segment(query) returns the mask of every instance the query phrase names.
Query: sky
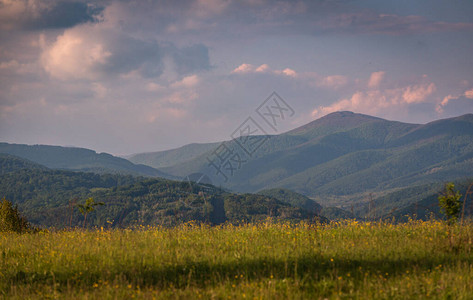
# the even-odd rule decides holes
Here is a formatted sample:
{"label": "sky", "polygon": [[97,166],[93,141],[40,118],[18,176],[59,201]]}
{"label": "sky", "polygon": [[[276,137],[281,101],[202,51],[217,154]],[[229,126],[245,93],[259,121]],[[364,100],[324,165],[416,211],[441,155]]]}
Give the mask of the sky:
{"label": "sky", "polygon": [[[164,150],[196,142],[212,142],[230,139],[235,130],[250,117],[267,133],[276,134],[295,128],[335,111],[351,111],[404,122],[423,123],[473,112],[473,0],[398,0],[394,1],[352,0],[271,1],[267,0],[94,1],[8,0],[0,0],[0,142],[42,144],[82,147],[118,155]],[[273,92],[277,92],[294,114],[280,121],[275,129],[258,118],[257,110]]]}

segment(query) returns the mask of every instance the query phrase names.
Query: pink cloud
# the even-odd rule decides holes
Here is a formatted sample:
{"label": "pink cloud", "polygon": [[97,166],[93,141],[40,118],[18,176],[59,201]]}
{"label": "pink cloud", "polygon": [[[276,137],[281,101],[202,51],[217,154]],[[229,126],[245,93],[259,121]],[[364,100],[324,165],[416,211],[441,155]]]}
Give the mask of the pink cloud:
{"label": "pink cloud", "polygon": [[184,88],[188,88],[195,87],[200,81],[199,77],[198,76],[194,74],[183,78],[182,80],[176,82],[171,85],[174,88],[179,88],[183,87]]}
{"label": "pink cloud", "polygon": [[277,71],[279,70],[273,71],[277,74],[284,75],[290,77],[297,77],[297,72],[292,69],[288,68],[285,69],[281,71]]}
{"label": "pink cloud", "polygon": [[295,70],[288,68],[286,68],[282,70],[277,70],[271,71],[269,65],[265,64],[263,64],[256,68],[255,66],[251,64],[243,63],[232,71],[232,73],[246,74],[249,73],[270,73],[278,75],[282,75],[294,78],[298,76],[297,72]]}
{"label": "pink cloud", "polygon": [[453,95],[449,95],[443,98],[443,99],[436,107],[436,111],[439,113],[443,113],[445,107],[449,104],[451,100],[456,100],[463,96],[469,99],[473,99],[473,89],[471,89],[466,91],[462,94]]}
{"label": "pink cloud", "polygon": [[473,88],[469,90],[464,93],[464,96],[470,99],[473,99]]}
{"label": "pink cloud", "polygon": [[263,64],[261,65],[257,68],[256,68],[255,72],[263,72],[261,73],[269,71],[269,66],[267,64]]}
{"label": "pink cloud", "polygon": [[442,101],[436,106],[436,111],[439,113],[443,113],[444,109],[444,107],[448,104],[450,100],[459,98],[457,96],[449,95],[445,97],[444,97]]}
{"label": "pink cloud", "polygon": [[348,80],[346,76],[338,75],[330,75],[332,76],[328,76],[318,79],[318,82],[315,84],[318,86],[330,88],[337,89],[347,84]]}
{"label": "pink cloud", "polygon": [[373,88],[374,88],[378,87],[384,78],[385,74],[385,72],[383,71],[379,71],[377,72],[373,72],[370,77],[368,84],[368,87]]}
{"label": "pink cloud", "polygon": [[424,84],[409,86],[405,89],[402,96],[405,103],[415,103],[424,102],[427,96],[431,95],[436,89],[435,83],[431,83],[427,85]]}
{"label": "pink cloud", "polygon": [[328,106],[321,106],[313,110],[312,115],[313,117],[320,116],[333,112],[347,110],[371,114],[377,114],[381,112],[391,112],[397,110],[401,110],[412,104],[427,101],[428,97],[436,91],[436,87],[434,83],[426,83],[422,84],[416,84],[398,88],[380,90],[382,89],[359,91],[354,92],[351,97],[342,99]]}
{"label": "pink cloud", "polygon": [[44,49],[41,59],[43,66],[47,72],[56,78],[64,80],[74,78],[79,78],[94,79],[98,75],[96,70],[97,66],[105,65],[112,54],[98,38],[94,37],[88,32],[77,30],[66,30],[62,35],[58,36],[55,42],[49,47]]}
{"label": "pink cloud", "polygon": [[239,74],[249,73],[254,71],[254,66],[250,64],[244,63],[243,63],[232,71],[232,73],[241,73]]}

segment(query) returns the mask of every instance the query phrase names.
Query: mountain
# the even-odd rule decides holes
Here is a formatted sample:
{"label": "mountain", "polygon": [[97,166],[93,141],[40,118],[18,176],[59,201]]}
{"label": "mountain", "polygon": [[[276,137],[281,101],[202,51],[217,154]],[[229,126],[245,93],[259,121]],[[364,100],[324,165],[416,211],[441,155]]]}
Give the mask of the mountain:
{"label": "mountain", "polygon": [[101,173],[111,173],[137,175],[146,176],[171,178],[171,176],[146,165],[134,164],[127,160],[122,158],[116,157],[106,153],[97,153],[92,150],[82,148],[39,145],[32,145],[16,144],[0,143],[0,153],[12,155],[23,158],[52,169],[60,169]]}
{"label": "mountain", "polygon": [[[31,222],[36,225],[59,228],[81,225],[83,218],[75,206],[91,196],[96,202],[103,202],[104,206],[99,207],[87,217],[89,226],[124,227],[137,225],[168,226],[192,221],[219,224],[225,222],[238,223],[264,220],[269,217],[279,220],[310,220],[327,221],[323,218],[315,218],[314,214],[305,209],[296,207],[272,197],[253,194],[236,194],[227,192],[210,185],[202,185],[189,182],[174,181],[158,178],[149,178],[111,174],[100,174],[36,168],[22,168],[0,175],[0,197],[5,197],[19,207],[22,214]],[[17,159],[11,157],[6,159]]]}
{"label": "mountain", "polygon": [[271,189],[259,191],[258,194],[272,197],[281,201],[289,204],[293,206],[303,208],[318,215],[319,215],[322,209],[322,206],[313,200],[301,194],[292,191],[287,189],[282,189],[274,188],[276,189]]}
{"label": "mountain", "polygon": [[[124,179],[120,175],[124,174],[176,178],[206,178],[203,182],[219,186],[219,192],[210,203],[214,212],[212,222],[218,223],[224,220],[233,220],[259,211],[260,216],[275,215],[281,217],[300,215],[328,214],[333,218],[340,218],[345,216],[372,219],[396,214],[420,203],[424,199],[432,199],[446,181],[462,182],[473,177],[473,115],[469,114],[453,118],[439,120],[425,124],[408,124],[350,112],[336,112],[288,132],[277,135],[243,137],[221,143],[193,144],[172,150],[135,155],[129,159],[160,166],[160,170],[147,166],[133,163],[125,159],[87,149],[37,145],[33,146],[0,143],[0,153],[7,154],[0,157],[2,180],[8,181],[13,188],[15,180],[30,180],[28,176],[38,176],[33,181],[41,182],[40,177],[49,178],[65,171],[49,170],[45,168],[79,171],[92,171],[99,174],[113,173],[121,179],[110,177],[103,179],[87,176],[80,179],[63,179],[64,172],[57,175],[63,180],[46,186],[54,190],[49,194],[41,192],[43,198],[35,197],[35,189],[23,187],[17,194],[13,192],[7,194],[17,200],[32,197],[36,203],[57,203],[78,195],[82,196],[93,195],[103,200],[124,199],[121,204],[136,201],[142,204],[133,207],[139,211],[143,209],[150,212],[161,199],[153,194],[154,189],[162,189],[162,181],[152,183],[153,188],[144,194],[136,193],[137,186],[144,178]],[[158,219],[171,223],[171,205],[181,207],[180,201],[173,198],[173,193],[185,199],[174,187],[167,192],[160,192],[171,204],[163,204],[169,211]],[[187,211],[185,219],[193,215],[203,220],[202,208],[189,207],[185,204],[182,209]],[[271,211],[272,205],[290,207],[291,212]],[[126,194],[109,189],[119,189],[124,181],[128,185]],[[93,185],[92,180],[99,182],[105,179],[108,185]],[[66,189],[63,184],[73,187],[86,185],[86,188]],[[243,194],[233,194],[222,191],[221,187]],[[265,209],[251,208],[252,201]],[[272,199],[279,204],[269,204],[268,199]],[[109,199],[100,193],[105,189]],[[237,209],[238,205],[243,205],[242,211]],[[260,191],[259,195],[248,194]],[[324,207],[321,213],[319,205]],[[167,183],[170,187],[176,184]]]}
{"label": "mountain", "polygon": [[129,156],[127,159],[133,163],[138,164],[142,164],[150,166],[154,168],[160,168],[172,166],[172,165],[184,163],[193,159],[207,152],[216,148],[220,143],[215,143],[199,144],[195,143],[183,146],[179,148],[163,151],[152,152],[146,153],[142,153]]}
{"label": "mountain", "polygon": [[137,154],[125,157],[130,161],[136,164],[142,164],[150,166],[156,168],[168,167],[177,164],[184,163],[193,159],[207,152],[216,148],[220,143],[210,143],[204,144],[192,143],[194,144],[189,144],[176,149],[154,152]]}
{"label": "mountain", "polygon": [[[274,188],[283,188],[292,190],[314,199],[325,206],[336,206],[350,210],[352,204],[356,208],[369,200],[391,194],[391,202],[401,201],[403,205],[408,205],[414,198],[406,202],[396,196],[395,192],[401,189],[419,187],[472,177],[473,173],[473,115],[469,114],[453,118],[440,120],[424,124],[412,124],[386,120],[380,118],[349,112],[335,112],[303,126],[279,135],[245,137],[216,145],[207,145],[210,150],[206,152],[198,151],[194,153],[194,158],[186,161],[176,161],[174,165],[163,167],[162,171],[177,176],[185,176],[192,173],[200,173],[208,175],[213,183],[240,192],[253,192]],[[261,146],[250,156],[241,151],[240,144],[247,142]],[[232,161],[227,158],[218,170],[215,166],[222,157],[223,149],[237,158]]]}
{"label": "mountain", "polygon": [[17,171],[27,169],[31,170],[34,169],[46,170],[47,168],[41,165],[19,157],[12,155],[1,153],[0,154],[0,175],[6,174],[8,173]]}
{"label": "mountain", "polygon": [[[427,220],[431,218],[445,218],[444,213],[440,210],[438,197],[444,188],[444,184],[438,184],[430,187],[424,186],[424,192],[420,193],[415,197],[413,197],[411,188],[399,191],[399,193],[405,193],[407,197],[411,196],[411,201],[406,201],[407,205],[401,206],[394,208],[388,213],[384,210],[385,214],[380,217],[385,218],[393,218],[398,221],[407,221],[409,218]],[[473,213],[473,176],[469,178],[454,181],[455,186],[455,190],[460,192],[461,196],[460,201],[465,202],[464,209],[464,216],[470,220]],[[383,208],[389,199],[381,198],[374,201]],[[467,195],[468,189],[470,194]]]}

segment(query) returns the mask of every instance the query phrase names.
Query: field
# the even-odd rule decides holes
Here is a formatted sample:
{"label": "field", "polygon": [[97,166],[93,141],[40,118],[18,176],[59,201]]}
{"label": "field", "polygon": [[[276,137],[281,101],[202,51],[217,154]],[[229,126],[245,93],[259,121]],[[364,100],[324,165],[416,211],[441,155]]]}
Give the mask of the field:
{"label": "field", "polygon": [[39,298],[86,298],[93,299],[136,298],[153,299],[167,298],[268,299],[306,298],[407,299],[418,298],[471,299],[473,292],[473,225],[449,227],[440,221],[413,221],[403,224],[376,223],[349,221],[327,225],[292,224],[279,224],[269,222],[237,226],[228,225],[213,227],[191,223],[174,228],[144,228],[112,230],[100,228],[93,231],[76,230],[30,234],[0,234],[0,297],[12,299]]}

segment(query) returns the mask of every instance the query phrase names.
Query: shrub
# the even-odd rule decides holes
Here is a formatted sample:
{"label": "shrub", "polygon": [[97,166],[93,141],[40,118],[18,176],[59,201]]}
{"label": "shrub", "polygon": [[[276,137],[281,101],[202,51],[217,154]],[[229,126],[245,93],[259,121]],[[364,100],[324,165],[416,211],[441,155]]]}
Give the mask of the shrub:
{"label": "shrub", "polygon": [[30,225],[24,217],[20,216],[17,206],[14,207],[12,203],[4,198],[0,200],[0,232],[12,232],[23,233],[29,231]]}
{"label": "shrub", "polygon": [[461,195],[459,192],[454,190],[455,187],[453,183],[447,183],[442,193],[438,196],[439,201],[439,205],[441,209],[446,216],[447,217],[447,221],[450,225],[455,223],[457,219],[459,213],[461,209],[461,200],[460,202]]}

